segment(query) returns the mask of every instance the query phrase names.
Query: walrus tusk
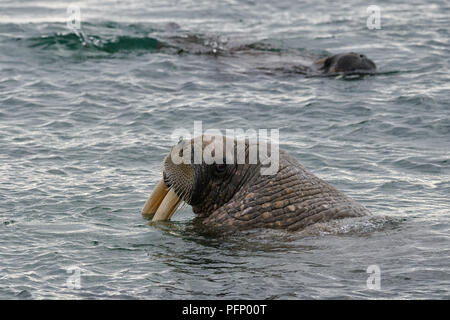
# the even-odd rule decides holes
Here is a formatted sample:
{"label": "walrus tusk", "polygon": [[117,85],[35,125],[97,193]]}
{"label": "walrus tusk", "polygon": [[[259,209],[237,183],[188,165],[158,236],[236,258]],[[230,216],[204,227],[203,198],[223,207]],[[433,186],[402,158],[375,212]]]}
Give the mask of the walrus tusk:
{"label": "walrus tusk", "polygon": [[143,216],[147,216],[147,217],[155,213],[166,195],[169,191],[169,190],[165,183],[163,179],[161,179],[149,197],[144,206],[144,207],[141,212]]}
{"label": "walrus tusk", "polygon": [[181,198],[171,189],[164,198],[160,205],[159,206],[152,220],[153,221],[162,221],[169,220],[176,209],[179,205],[181,201]]}

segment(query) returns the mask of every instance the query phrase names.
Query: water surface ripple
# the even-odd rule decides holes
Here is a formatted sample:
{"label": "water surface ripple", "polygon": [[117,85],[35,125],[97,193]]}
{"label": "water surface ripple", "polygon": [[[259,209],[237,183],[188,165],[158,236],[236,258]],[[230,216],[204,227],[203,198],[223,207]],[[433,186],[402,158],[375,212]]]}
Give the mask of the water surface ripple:
{"label": "water surface ripple", "polygon": [[[450,202],[450,90],[449,2],[414,1],[378,2],[382,10],[380,31],[366,29],[367,2],[359,0],[339,5],[331,1],[174,1],[81,1],[82,31],[74,33],[66,28],[68,1],[4,0],[0,5],[0,299],[301,299],[450,298]],[[280,144],[305,166],[369,208],[378,218],[355,225],[342,225],[331,234],[309,235],[270,230],[253,230],[231,234],[213,234],[190,224],[194,215],[187,205],[170,222],[152,226],[139,215],[143,204],[160,177],[160,163],[172,144],[170,133],[181,126],[193,131],[193,120],[202,120],[204,128],[280,128]],[[379,66],[379,74],[355,78],[337,77],[310,77],[286,70],[304,58],[355,50],[370,56]],[[368,265],[378,265],[381,270],[381,290],[369,290],[366,285]],[[80,289],[68,286],[72,266],[81,273]],[[239,47],[258,51],[261,57],[229,53]]]}

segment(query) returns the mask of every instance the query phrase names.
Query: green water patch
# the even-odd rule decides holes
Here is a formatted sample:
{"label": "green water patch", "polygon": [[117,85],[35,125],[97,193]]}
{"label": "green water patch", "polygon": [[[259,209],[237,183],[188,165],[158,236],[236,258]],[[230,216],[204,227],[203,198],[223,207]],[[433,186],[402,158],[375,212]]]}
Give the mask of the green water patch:
{"label": "green water patch", "polygon": [[30,48],[61,53],[74,52],[78,53],[83,52],[90,54],[97,52],[98,53],[114,54],[116,53],[157,52],[168,45],[161,41],[155,38],[146,36],[137,37],[133,36],[115,36],[109,39],[94,35],[89,35],[79,32],[73,32],[69,33],[59,33],[26,39],[27,45]]}

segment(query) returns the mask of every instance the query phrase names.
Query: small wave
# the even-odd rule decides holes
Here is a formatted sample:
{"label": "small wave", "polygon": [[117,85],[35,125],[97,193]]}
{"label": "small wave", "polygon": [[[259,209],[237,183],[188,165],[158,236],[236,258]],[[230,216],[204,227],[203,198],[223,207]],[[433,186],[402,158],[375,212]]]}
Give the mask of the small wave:
{"label": "small wave", "polygon": [[169,47],[165,43],[155,38],[151,37],[118,36],[112,39],[104,39],[98,36],[88,36],[83,33],[69,33],[65,34],[57,33],[56,34],[37,37],[27,39],[29,48],[38,48],[42,50],[69,51],[103,52],[104,53],[133,52],[141,51],[150,52],[155,52],[164,47]]}
{"label": "small wave", "polygon": [[32,295],[28,290],[24,290],[20,291],[20,292],[16,294],[16,297],[20,299],[32,299],[33,296]]}
{"label": "small wave", "polygon": [[364,216],[366,217],[348,218],[321,223],[317,223],[299,232],[299,235],[304,236],[344,235],[361,235],[361,236],[369,234],[373,232],[397,227],[401,221],[392,217],[382,216]]}
{"label": "small wave", "polygon": [[165,46],[164,44],[158,40],[154,38],[146,37],[148,38],[137,38],[131,37],[123,36],[113,41],[108,41],[103,43],[100,47],[104,52],[113,53],[121,51],[135,51],[139,50],[150,51],[157,51]]}

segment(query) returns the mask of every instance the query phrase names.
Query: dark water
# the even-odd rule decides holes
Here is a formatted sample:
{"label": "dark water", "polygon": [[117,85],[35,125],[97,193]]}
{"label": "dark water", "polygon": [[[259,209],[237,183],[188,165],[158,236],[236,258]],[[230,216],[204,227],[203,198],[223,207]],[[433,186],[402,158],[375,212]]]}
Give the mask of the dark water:
{"label": "dark water", "polygon": [[[0,298],[12,299],[125,298],[140,299],[231,298],[280,299],[317,298],[450,298],[450,146],[449,5],[448,1],[377,2],[381,9],[381,30],[368,30],[365,0],[342,4],[331,1],[99,1],[81,1],[81,31],[76,33],[66,27],[68,1],[32,1],[2,0],[0,10]],[[338,226],[330,234],[306,235],[270,230],[255,230],[230,234],[211,234],[191,226],[193,214],[188,205],[177,213],[172,222],[151,226],[139,215],[143,204],[160,177],[160,164],[173,142],[169,135],[180,126],[192,130],[194,120],[202,120],[204,128],[280,128],[280,144],[305,166],[369,208],[377,218]],[[347,51],[363,52],[377,63],[380,74],[360,77],[311,77],[288,71],[309,58]],[[368,290],[366,283],[369,265],[377,265],[381,271],[381,290]],[[244,53],[231,54],[232,48],[248,48]],[[79,286],[69,280],[79,272]]]}

